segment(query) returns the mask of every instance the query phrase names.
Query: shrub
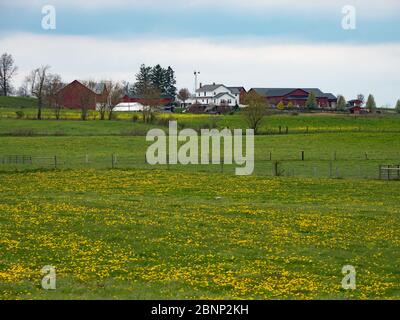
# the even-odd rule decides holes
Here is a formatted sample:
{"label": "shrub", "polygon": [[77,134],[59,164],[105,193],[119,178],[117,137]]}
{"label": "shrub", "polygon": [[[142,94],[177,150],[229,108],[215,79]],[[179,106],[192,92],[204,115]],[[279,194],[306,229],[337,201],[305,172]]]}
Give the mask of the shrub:
{"label": "shrub", "polygon": [[25,115],[23,111],[21,110],[15,112],[16,116],[17,119],[21,119],[24,118]]}
{"label": "shrub", "polygon": [[14,136],[33,136],[35,135],[35,131],[33,129],[29,128],[18,128],[20,129],[16,129],[10,132],[9,135]]}
{"label": "shrub", "polygon": [[136,123],[137,122],[139,121],[139,115],[135,113],[134,115],[133,113],[132,120],[132,121]]}

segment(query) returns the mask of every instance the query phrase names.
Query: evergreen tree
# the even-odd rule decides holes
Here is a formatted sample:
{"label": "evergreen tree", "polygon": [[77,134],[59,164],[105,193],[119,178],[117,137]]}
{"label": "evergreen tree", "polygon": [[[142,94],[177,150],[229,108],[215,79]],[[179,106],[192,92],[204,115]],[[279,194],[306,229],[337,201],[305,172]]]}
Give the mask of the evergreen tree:
{"label": "evergreen tree", "polygon": [[138,95],[142,95],[150,90],[154,89],[158,91],[162,95],[167,95],[171,96],[175,98],[177,93],[176,82],[174,70],[170,66],[166,69],[158,64],[153,67],[148,67],[143,64],[140,68],[139,72],[136,76],[136,82],[133,87],[134,93]]}
{"label": "evergreen tree", "polygon": [[162,94],[166,94],[166,70],[162,68],[158,63],[156,66],[152,68],[151,73],[151,80],[153,88],[158,89],[161,93]]}
{"label": "evergreen tree", "polygon": [[166,70],[166,78],[165,76],[166,81],[165,86],[166,90],[165,91],[166,94],[175,98],[177,93],[176,83],[175,74],[174,70],[169,66]]}
{"label": "evergreen tree", "polygon": [[345,97],[343,95],[339,95],[337,101],[337,110],[340,111],[345,111],[346,109],[347,103]]}
{"label": "evergreen tree", "polygon": [[376,110],[376,105],[374,97],[371,93],[368,97],[366,105],[367,110],[371,113],[374,113]]}
{"label": "evergreen tree", "polygon": [[311,91],[309,94],[309,95],[306,102],[306,108],[312,110],[317,108],[317,100],[314,92]]}
{"label": "evergreen tree", "polygon": [[400,113],[400,99],[399,99],[396,104],[395,109],[397,113]]}
{"label": "evergreen tree", "polygon": [[136,76],[136,81],[133,87],[133,93],[138,95],[142,95],[148,91],[153,87],[152,74],[152,68],[142,64],[140,68],[139,72]]}

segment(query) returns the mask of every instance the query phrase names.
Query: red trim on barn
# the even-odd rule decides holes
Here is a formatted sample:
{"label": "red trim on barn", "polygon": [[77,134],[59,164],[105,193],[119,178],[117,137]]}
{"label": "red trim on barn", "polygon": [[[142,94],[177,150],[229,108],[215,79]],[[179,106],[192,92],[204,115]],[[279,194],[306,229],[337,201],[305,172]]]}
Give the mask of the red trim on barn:
{"label": "red trim on barn", "polygon": [[[130,103],[138,103],[145,104],[145,99],[138,97],[131,97],[127,95],[126,95],[122,98],[121,102]],[[172,97],[163,97],[159,99],[159,105],[166,105],[170,104],[174,102],[174,98]]]}

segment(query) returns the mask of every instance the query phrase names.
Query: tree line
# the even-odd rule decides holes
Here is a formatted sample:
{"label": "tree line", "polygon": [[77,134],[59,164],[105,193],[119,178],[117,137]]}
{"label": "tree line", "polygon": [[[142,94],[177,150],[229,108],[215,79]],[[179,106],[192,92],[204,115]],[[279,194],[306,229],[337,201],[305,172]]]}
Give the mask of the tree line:
{"label": "tree line", "polygon": [[[143,64],[136,75],[133,86],[129,86],[129,82],[118,82],[110,80],[103,80],[99,83],[106,85],[107,98],[97,105],[101,120],[105,119],[108,113],[108,119],[112,120],[114,107],[120,102],[123,95],[130,94],[139,97],[148,108],[143,109],[143,122],[150,122],[154,116],[154,112],[158,108],[161,97],[165,96],[173,98],[177,97],[184,103],[191,95],[188,89],[184,88],[177,93],[175,73],[171,66],[165,68],[158,64],[154,66],[147,66]],[[13,95],[26,96],[34,96],[37,100],[37,119],[42,119],[42,110],[44,105],[51,107],[54,111],[56,118],[60,118],[62,106],[58,92],[66,85],[59,74],[51,73],[48,65],[41,66],[31,71],[17,91],[13,86],[13,79],[17,73],[18,69],[11,54],[3,53],[0,57],[0,95],[5,96]],[[258,106],[256,114],[248,115],[253,124],[258,122],[259,115],[265,112],[260,109],[268,107],[267,103],[261,103],[261,98],[250,94],[246,100],[250,101],[249,106],[254,105]],[[376,112],[377,108],[374,96],[370,93],[366,102],[363,95],[359,94],[357,98],[366,108],[371,113]],[[81,99],[81,119],[86,121],[88,114],[89,98],[83,95]],[[317,99],[314,93],[310,92],[305,107],[311,110],[318,108]],[[345,111],[348,105],[344,95],[338,95],[336,110]],[[84,80],[80,82],[93,91],[96,82],[92,80]],[[400,99],[396,103],[395,110],[400,114]],[[282,101],[277,107],[282,110],[285,106]],[[293,107],[288,104],[288,108]]]}
{"label": "tree line", "polygon": [[[115,107],[121,100],[124,94],[132,94],[141,97],[144,105],[150,106],[143,111],[143,118],[145,122],[148,122],[157,107],[162,96],[167,96],[175,99],[177,93],[175,73],[171,66],[164,68],[159,65],[152,67],[142,65],[139,71],[135,76],[135,81],[132,87],[129,87],[129,83],[124,81],[120,82],[109,80],[102,80],[98,82],[91,80],[80,80],[81,83],[93,91],[98,83],[104,84],[107,97],[97,103],[96,107],[102,121],[107,117],[110,121],[113,117],[113,112]],[[66,86],[59,74],[51,72],[51,66],[44,65],[34,69],[27,75],[18,90],[13,87],[12,83],[18,69],[15,65],[12,55],[5,53],[0,56],[0,96],[6,96],[15,95],[28,97],[28,96],[37,98],[37,119],[41,121],[44,106],[50,107],[54,111],[56,119],[60,119],[62,107],[62,99],[59,94],[60,90]],[[90,102],[90,97],[87,92],[83,91],[79,97],[82,120],[87,120]]]}

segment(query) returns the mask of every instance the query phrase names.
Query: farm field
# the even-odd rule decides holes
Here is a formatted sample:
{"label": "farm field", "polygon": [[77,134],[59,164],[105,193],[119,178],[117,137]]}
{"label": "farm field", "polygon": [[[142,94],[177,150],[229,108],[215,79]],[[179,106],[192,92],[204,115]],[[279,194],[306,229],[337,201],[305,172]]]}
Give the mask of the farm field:
{"label": "farm field", "polygon": [[[131,121],[21,120],[6,118],[0,119],[0,159],[13,155],[32,156],[33,163],[0,163],[0,299],[304,299],[400,299],[400,287],[398,275],[400,237],[398,232],[400,217],[398,181],[377,181],[379,164],[400,164],[400,128],[398,118],[380,117],[353,118],[348,116],[306,115],[297,116],[277,115],[267,118],[264,127],[275,128],[274,134],[255,136],[255,171],[252,177],[235,177],[233,165],[187,166],[151,166],[145,163],[145,153],[148,145],[143,134],[153,127],[168,129],[163,123],[148,125]],[[201,115],[176,115],[184,127],[233,128],[245,126],[240,116],[213,117]],[[57,291],[41,290],[41,268],[47,265],[55,266],[57,271]],[[357,269],[357,290],[342,290],[342,267],[349,264]],[[288,134],[277,134],[277,127],[286,124],[293,128]],[[279,163],[279,177],[273,177],[275,162]],[[355,122],[363,124],[356,130]],[[302,150],[306,159],[300,161]]]}
{"label": "farm field", "polygon": [[[378,165],[400,165],[400,133],[333,133],[257,136],[255,140],[255,174],[271,176],[275,174],[274,169],[275,161],[279,161],[280,174],[286,176],[330,177],[341,178],[378,178]],[[114,167],[121,168],[137,168],[149,169],[154,168],[146,164],[145,159],[146,148],[152,143],[145,141],[145,136],[40,136],[26,137],[4,136],[0,137],[0,158],[9,155],[28,155],[34,157],[31,164],[0,163],[0,170],[7,171],[44,168],[45,169],[54,168],[55,156],[57,169],[86,169],[90,168],[103,169]],[[235,165],[212,165],[208,166],[194,165],[170,165],[168,169],[193,172],[224,172],[233,174]],[[301,161],[301,151],[304,151],[305,161]],[[112,164],[112,154],[117,160]],[[166,166],[159,166],[158,169],[167,169]]]}
{"label": "farm field", "polygon": [[[400,222],[399,191],[398,182],[252,177],[239,177],[230,175],[172,172],[153,170],[75,170],[0,174],[0,230],[1,238],[0,299],[111,299],[216,299],[220,298],[247,299],[354,299],[400,299],[398,270],[400,237],[398,227]],[[52,264],[57,269],[57,291],[40,290],[41,267]],[[348,291],[341,289],[342,267],[348,264],[355,266],[357,271],[357,289]]]}
{"label": "farm field", "polygon": [[[123,112],[114,113],[118,120],[107,121],[100,121],[98,113],[94,111],[89,112],[88,121],[80,121],[80,113],[76,110],[63,110],[62,121],[55,120],[52,110],[47,109],[43,110],[45,120],[39,121],[34,120],[36,116],[36,109],[24,109],[0,108],[0,135],[123,135],[144,135],[149,127],[140,122],[141,113],[134,114]],[[400,132],[400,114],[364,115],[336,114],[326,113],[322,114],[308,113],[290,114],[274,114],[267,117],[260,126],[260,134],[272,134],[285,133],[287,127],[289,134],[303,133],[356,132]],[[247,125],[240,112],[232,115],[182,114],[170,113],[158,114],[158,119],[152,126],[165,126],[165,119],[176,119],[179,126],[198,130],[202,128],[225,128],[246,129]],[[23,110],[25,119],[16,119],[17,110]],[[138,122],[131,121],[134,116],[139,118]]]}

